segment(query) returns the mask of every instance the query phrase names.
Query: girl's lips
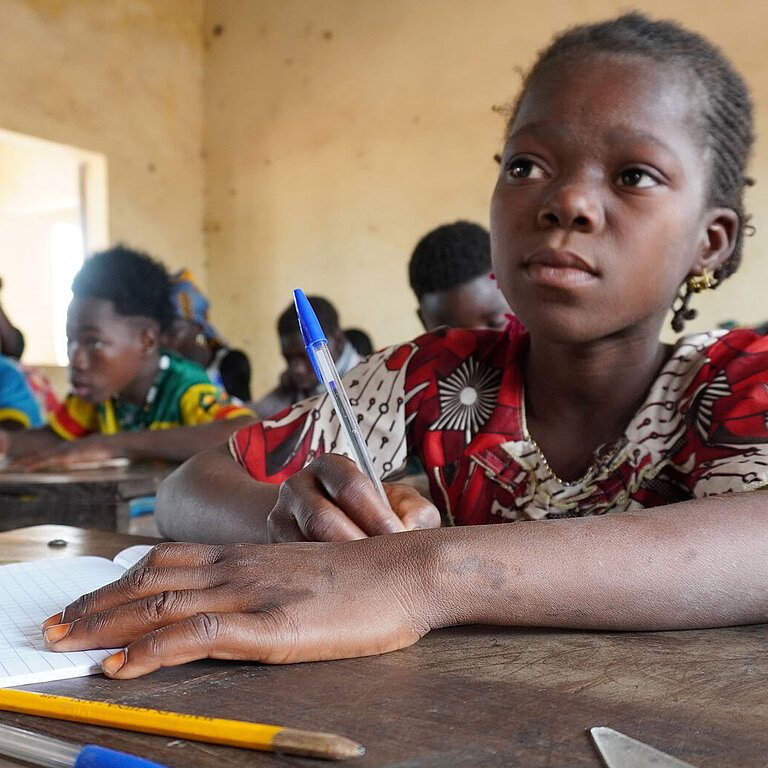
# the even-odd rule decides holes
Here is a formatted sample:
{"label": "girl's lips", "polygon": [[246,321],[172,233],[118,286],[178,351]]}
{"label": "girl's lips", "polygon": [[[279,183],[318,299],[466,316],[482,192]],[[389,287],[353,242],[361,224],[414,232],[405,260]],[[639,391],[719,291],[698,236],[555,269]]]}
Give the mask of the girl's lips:
{"label": "girl's lips", "polygon": [[577,288],[591,282],[596,279],[597,272],[593,266],[580,256],[574,253],[554,248],[546,247],[533,252],[524,263],[524,272],[532,282],[538,285],[547,287],[569,289]]}
{"label": "girl's lips", "polygon": [[597,279],[595,275],[585,269],[574,266],[559,266],[542,263],[529,263],[525,269],[525,273],[531,281],[540,286],[558,288],[577,288],[592,282]]}

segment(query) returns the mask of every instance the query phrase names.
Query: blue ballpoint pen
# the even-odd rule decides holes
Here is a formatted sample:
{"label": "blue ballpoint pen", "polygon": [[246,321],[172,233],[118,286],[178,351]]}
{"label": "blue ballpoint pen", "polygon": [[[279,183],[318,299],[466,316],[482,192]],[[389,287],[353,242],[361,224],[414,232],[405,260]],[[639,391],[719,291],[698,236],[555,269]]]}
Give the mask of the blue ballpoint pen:
{"label": "blue ballpoint pen", "polygon": [[360,431],[357,420],[343,386],[332,356],[328,348],[327,340],[312,307],[301,289],[294,289],[293,294],[301,332],[305,347],[319,380],[324,384],[334,406],[354,459],[359,467],[368,477],[374,485],[382,499],[389,504],[384,488],[374,468],[363,437]]}
{"label": "blue ballpoint pen", "polygon": [[160,764],[129,754],[94,745],[81,745],[7,725],[0,724],[0,754],[49,768],[166,768]]}

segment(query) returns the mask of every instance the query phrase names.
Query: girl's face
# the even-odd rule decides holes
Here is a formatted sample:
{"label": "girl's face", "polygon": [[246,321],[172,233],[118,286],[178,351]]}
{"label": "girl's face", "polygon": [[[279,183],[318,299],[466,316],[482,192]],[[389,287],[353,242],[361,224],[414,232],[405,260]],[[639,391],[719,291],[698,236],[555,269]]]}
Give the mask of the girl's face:
{"label": "girl's face", "polygon": [[491,230],[494,271],[510,306],[533,335],[543,333],[558,342],[585,342],[618,334],[657,333],[682,281],[699,270],[698,262],[709,246],[706,188],[710,161],[701,143],[690,80],[639,57],[604,56],[559,61],[540,72],[522,98],[505,147],[491,208]]}

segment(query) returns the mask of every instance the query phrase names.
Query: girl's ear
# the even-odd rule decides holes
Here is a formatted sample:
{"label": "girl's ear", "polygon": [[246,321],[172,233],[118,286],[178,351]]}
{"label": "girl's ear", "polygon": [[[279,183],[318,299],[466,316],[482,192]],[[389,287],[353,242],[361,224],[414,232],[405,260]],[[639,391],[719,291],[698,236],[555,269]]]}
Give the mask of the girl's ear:
{"label": "girl's ear", "polygon": [[700,275],[705,268],[712,273],[719,267],[731,256],[735,247],[740,225],[738,215],[732,208],[711,208],[708,213],[705,230],[703,234],[699,257],[692,266],[689,276]]}

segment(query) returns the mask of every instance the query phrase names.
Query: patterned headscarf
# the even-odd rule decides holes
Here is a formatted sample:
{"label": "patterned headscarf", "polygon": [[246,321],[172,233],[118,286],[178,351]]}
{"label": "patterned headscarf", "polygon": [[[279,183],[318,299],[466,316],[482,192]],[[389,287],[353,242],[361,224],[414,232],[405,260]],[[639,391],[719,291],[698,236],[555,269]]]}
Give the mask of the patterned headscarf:
{"label": "patterned headscarf", "polygon": [[200,292],[189,269],[184,268],[172,275],[171,299],[177,316],[196,323],[203,327],[204,335],[208,341],[223,341],[221,336],[208,321],[209,300]]}

